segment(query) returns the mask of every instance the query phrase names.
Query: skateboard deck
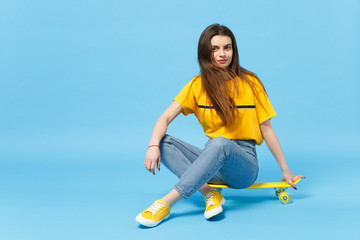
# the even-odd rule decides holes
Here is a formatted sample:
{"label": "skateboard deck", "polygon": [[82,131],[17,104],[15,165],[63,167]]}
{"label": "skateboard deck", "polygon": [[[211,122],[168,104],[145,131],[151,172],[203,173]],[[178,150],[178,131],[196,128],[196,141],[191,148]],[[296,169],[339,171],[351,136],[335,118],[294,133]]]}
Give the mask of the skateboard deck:
{"label": "skateboard deck", "polygon": [[[291,198],[290,194],[286,192],[286,189],[290,187],[291,187],[291,185],[285,182],[266,182],[262,183],[255,183],[252,185],[244,189],[251,189],[270,188],[274,188],[276,196],[277,196],[282,204],[287,204],[291,202]],[[214,188],[232,188],[224,184],[210,184],[208,185]],[[294,184],[297,184],[300,180],[302,178],[298,178],[298,179],[294,181]]]}

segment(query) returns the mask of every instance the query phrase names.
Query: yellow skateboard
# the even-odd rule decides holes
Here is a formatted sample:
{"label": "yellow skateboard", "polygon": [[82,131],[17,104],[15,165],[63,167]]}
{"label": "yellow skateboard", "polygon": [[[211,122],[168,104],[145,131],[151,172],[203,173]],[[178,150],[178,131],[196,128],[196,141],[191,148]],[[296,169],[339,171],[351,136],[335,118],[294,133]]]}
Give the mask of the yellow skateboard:
{"label": "yellow skateboard", "polygon": [[[276,196],[277,196],[282,204],[286,204],[290,203],[291,199],[291,198],[290,194],[286,192],[286,189],[290,187],[291,187],[291,185],[285,182],[267,182],[263,183],[256,183],[245,189],[250,189],[269,188],[274,188]],[[230,188],[230,187],[224,184],[210,184],[208,185],[214,188]],[[297,184],[300,180],[302,178],[298,178],[298,179],[294,181],[294,184]]]}

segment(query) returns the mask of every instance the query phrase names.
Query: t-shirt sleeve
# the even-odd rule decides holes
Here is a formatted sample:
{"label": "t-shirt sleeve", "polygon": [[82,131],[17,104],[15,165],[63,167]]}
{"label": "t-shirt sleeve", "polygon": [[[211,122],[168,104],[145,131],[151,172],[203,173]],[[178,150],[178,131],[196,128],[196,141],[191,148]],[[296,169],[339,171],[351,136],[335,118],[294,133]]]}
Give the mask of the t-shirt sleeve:
{"label": "t-shirt sleeve", "polygon": [[259,124],[263,123],[263,122],[272,118],[277,115],[264,89],[258,81],[255,82],[258,98],[255,97],[257,96],[254,96],[257,115],[258,121]]}
{"label": "t-shirt sleeve", "polygon": [[180,92],[174,99],[174,101],[176,101],[181,105],[182,109],[182,111],[185,116],[191,113],[194,113],[194,110],[196,106],[196,101],[194,95],[194,89],[193,84],[194,86],[194,79],[187,84],[185,86]]}

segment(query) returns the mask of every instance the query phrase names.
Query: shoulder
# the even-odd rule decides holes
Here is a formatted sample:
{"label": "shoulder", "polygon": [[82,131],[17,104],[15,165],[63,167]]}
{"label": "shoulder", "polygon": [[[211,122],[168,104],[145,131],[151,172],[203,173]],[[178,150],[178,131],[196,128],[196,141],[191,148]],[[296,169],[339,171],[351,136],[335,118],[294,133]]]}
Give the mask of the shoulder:
{"label": "shoulder", "polygon": [[200,75],[196,75],[195,78],[194,76],[190,82],[194,84],[199,85],[200,84],[201,86],[201,76]]}
{"label": "shoulder", "polygon": [[261,82],[259,78],[254,74],[255,75],[247,74],[246,77],[253,83],[257,84]]}
{"label": "shoulder", "polygon": [[254,75],[250,74],[248,74],[246,75],[249,80],[251,85],[253,85],[256,89],[265,90],[265,88],[262,82],[257,75],[253,74]]}
{"label": "shoulder", "polygon": [[193,76],[192,80],[187,83],[185,87],[191,89],[189,88],[194,89],[201,89],[201,77],[202,76],[198,75],[194,77]]}

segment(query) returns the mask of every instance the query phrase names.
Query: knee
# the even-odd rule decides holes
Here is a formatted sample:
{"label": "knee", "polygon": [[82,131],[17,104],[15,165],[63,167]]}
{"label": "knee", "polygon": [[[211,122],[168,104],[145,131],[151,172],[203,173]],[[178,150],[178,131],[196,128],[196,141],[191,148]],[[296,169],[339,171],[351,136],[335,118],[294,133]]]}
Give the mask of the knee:
{"label": "knee", "polygon": [[167,134],[166,133],[160,142],[160,146],[164,144],[165,143],[170,143],[172,140],[172,136]]}
{"label": "knee", "polygon": [[217,138],[210,139],[208,143],[215,147],[218,147],[227,145],[232,143],[232,141],[224,137],[215,137]]}
{"label": "knee", "polygon": [[162,139],[159,144],[160,150],[160,152],[164,151],[164,149],[168,149],[167,148],[175,146],[175,145],[178,140],[178,139],[170,135],[167,134],[166,133]]}

